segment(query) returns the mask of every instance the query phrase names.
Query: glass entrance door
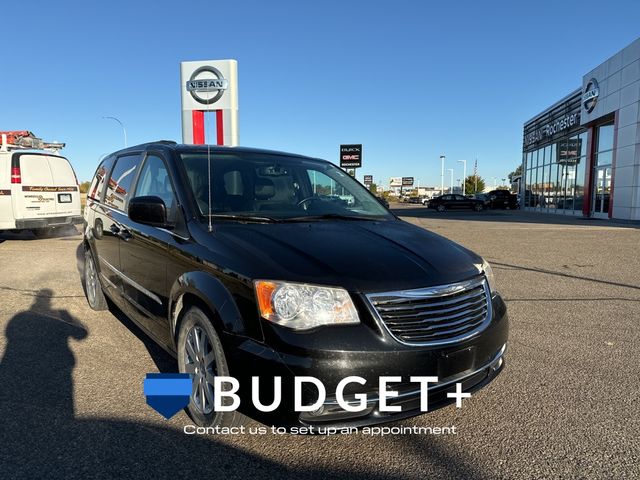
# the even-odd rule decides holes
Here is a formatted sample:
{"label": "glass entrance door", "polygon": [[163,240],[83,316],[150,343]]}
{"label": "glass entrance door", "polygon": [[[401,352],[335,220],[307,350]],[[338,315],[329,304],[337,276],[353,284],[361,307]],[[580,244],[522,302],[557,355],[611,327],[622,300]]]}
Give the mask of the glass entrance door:
{"label": "glass entrance door", "polygon": [[611,189],[611,167],[595,167],[594,172],[593,199],[592,200],[592,216],[597,217],[606,218],[608,217]]}

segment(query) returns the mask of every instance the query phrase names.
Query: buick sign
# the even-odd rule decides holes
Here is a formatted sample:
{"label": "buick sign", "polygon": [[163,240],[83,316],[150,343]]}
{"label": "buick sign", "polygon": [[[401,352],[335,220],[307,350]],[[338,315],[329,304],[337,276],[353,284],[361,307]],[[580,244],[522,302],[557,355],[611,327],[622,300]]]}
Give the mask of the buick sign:
{"label": "buick sign", "polygon": [[[228,80],[224,79],[220,71],[214,67],[208,66],[204,66],[195,70],[186,84],[186,88],[190,93],[194,100],[205,105],[211,105],[220,99],[225,91],[228,87]],[[200,75],[205,72],[212,74],[215,78],[208,76],[200,78]],[[201,92],[208,93],[214,92],[216,95],[200,95]]]}
{"label": "buick sign", "polygon": [[592,112],[596,105],[599,94],[599,88],[598,83],[595,78],[591,78],[587,84],[582,98],[584,107],[588,114]]}

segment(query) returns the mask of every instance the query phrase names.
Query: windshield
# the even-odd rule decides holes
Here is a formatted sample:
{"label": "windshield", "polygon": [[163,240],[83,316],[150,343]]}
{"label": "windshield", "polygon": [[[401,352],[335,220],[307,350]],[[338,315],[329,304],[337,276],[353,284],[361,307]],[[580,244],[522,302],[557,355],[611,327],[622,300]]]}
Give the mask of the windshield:
{"label": "windshield", "polygon": [[[389,219],[393,218],[377,199],[344,171],[326,162],[274,154],[246,153],[211,153],[211,213],[215,218],[230,219],[254,218],[265,220],[297,220],[331,218],[380,219]],[[209,193],[207,151],[190,153],[182,153],[181,157],[201,214],[207,216],[209,212]]]}

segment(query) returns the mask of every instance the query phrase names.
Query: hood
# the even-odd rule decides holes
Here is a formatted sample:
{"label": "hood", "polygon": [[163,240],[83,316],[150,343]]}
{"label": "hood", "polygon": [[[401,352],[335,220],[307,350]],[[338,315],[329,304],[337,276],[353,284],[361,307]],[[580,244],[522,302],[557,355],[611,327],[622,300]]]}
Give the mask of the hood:
{"label": "hood", "polygon": [[295,223],[243,224],[231,223],[218,225],[211,240],[218,245],[211,250],[219,253],[225,260],[214,262],[245,277],[256,279],[282,280],[344,287],[350,291],[366,293],[425,287],[462,281],[478,274],[481,261],[479,256],[450,240],[401,220],[379,221],[358,221],[333,220]]}

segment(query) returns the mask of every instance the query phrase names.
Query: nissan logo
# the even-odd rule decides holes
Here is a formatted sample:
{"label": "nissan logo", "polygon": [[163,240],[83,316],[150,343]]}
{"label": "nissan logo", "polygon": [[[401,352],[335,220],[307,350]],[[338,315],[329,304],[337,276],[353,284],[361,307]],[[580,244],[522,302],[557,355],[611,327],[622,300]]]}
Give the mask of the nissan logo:
{"label": "nissan logo", "polygon": [[[224,78],[219,70],[210,66],[204,66],[195,70],[188,81],[186,83],[186,88],[192,96],[194,100],[202,104],[209,105],[213,104],[221,98],[224,92],[228,87],[228,80],[224,79]],[[198,92],[216,92],[215,96],[204,98],[199,95]],[[214,75],[214,79],[208,76],[204,78],[199,78],[197,77],[204,72],[208,72]]]}
{"label": "nissan logo", "polygon": [[595,78],[591,78],[587,84],[582,98],[584,107],[588,114],[592,112],[596,105],[599,94],[599,88],[597,80]]}

